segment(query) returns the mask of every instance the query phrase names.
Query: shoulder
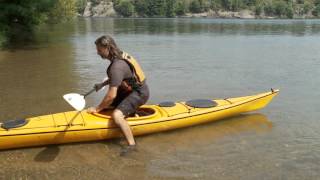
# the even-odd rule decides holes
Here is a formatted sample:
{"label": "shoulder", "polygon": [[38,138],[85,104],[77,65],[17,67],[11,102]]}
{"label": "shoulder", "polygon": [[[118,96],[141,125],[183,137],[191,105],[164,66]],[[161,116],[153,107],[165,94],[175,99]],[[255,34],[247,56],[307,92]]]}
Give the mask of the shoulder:
{"label": "shoulder", "polygon": [[112,66],[110,67],[117,69],[122,69],[129,68],[129,66],[125,60],[116,59],[112,64]]}

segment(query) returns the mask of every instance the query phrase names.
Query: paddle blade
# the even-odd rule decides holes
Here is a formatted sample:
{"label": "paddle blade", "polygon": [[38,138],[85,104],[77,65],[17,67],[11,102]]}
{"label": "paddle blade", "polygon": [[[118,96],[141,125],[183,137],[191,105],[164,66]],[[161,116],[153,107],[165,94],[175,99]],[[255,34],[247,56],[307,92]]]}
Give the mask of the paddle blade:
{"label": "paddle blade", "polygon": [[72,107],[78,111],[80,111],[84,109],[86,104],[84,97],[84,96],[81,95],[76,93],[70,93],[63,96],[63,97]]}

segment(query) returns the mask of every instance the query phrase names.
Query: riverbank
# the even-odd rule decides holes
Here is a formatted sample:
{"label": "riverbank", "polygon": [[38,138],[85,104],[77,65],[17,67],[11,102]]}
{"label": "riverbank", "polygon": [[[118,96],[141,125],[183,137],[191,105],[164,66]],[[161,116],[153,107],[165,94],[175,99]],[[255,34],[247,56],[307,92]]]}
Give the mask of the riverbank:
{"label": "riverbank", "polygon": [[[247,19],[288,19],[286,18],[293,19],[311,19],[318,18],[312,12],[311,10],[307,10],[297,5],[292,11],[292,12],[288,14],[275,13],[279,10],[274,8],[274,14],[270,13],[266,8],[260,10],[256,9],[260,7],[258,7],[247,9],[243,9],[235,11],[229,11],[221,9],[217,10],[208,9],[205,11],[197,13],[193,13],[189,11],[184,11],[180,13],[172,13],[169,17],[172,18],[224,18]],[[78,16],[87,17],[116,17],[139,18],[143,18],[164,17],[168,17],[168,12],[165,16],[161,15],[154,14],[151,16],[146,15],[148,14],[135,12],[135,7],[131,4],[131,11],[130,8],[124,9],[128,12],[124,16],[123,12],[124,10],[120,8],[119,5],[115,4],[111,1],[105,0],[106,1],[95,2],[95,3],[88,1],[83,11],[83,13],[79,13]],[[277,16],[276,14],[281,14]]]}

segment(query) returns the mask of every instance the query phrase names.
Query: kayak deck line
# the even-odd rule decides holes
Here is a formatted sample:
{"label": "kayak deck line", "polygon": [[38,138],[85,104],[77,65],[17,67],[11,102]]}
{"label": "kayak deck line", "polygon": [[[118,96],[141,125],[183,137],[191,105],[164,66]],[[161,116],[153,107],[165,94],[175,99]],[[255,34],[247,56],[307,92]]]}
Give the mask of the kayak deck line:
{"label": "kayak deck line", "polygon": [[[89,114],[84,111],[72,111],[34,117],[28,118],[29,123],[21,127],[7,130],[0,129],[0,149],[6,149],[22,147],[39,146],[49,144],[58,144],[74,142],[103,140],[118,137],[122,134],[120,128],[115,124],[111,118],[112,110],[107,110],[99,113]],[[161,107],[158,105],[145,105],[140,108],[141,112],[137,117],[129,117],[127,120],[132,129],[132,131],[135,136],[181,128],[226,118],[239,114],[260,109],[266,106],[280,90],[274,90],[268,92],[255,95],[232,98],[227,98],[229,102],[224,99],[213,100],[217,103],[217,106],[208,108],[197,108],[186,105],[185,102],[176,102],[174,107]]]}

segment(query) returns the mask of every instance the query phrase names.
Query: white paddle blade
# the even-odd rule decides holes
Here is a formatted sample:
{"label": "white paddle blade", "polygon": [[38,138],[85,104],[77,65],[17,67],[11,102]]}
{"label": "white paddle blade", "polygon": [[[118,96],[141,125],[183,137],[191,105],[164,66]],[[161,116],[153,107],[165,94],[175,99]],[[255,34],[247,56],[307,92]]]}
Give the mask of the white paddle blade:
{"label": "white paddle blade", "polygon": [[63,97],[72,107],[78,111],[80,111],[84,109],[86,104],[84,97],[84,96],[81,95],[76,93],[70,93],[63,96]]}

